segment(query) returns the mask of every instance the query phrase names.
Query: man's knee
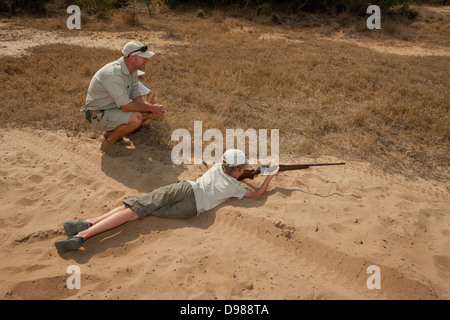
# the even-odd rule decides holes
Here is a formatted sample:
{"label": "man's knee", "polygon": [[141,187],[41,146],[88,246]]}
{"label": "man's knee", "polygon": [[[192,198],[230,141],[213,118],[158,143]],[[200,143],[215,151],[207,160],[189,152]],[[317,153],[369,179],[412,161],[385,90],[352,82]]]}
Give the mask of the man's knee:
{"label": "man's knee", "polygon": [[142,114],[139,112],[133,112],[129,119],[128,124],[129,125],[133,127],[139,127],[142,123]]}

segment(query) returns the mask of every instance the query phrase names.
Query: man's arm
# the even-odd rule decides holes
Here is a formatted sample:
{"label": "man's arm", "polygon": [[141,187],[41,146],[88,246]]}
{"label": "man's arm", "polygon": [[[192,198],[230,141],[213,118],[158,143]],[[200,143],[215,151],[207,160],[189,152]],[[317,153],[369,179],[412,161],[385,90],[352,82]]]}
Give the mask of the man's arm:
{"label": "man's arm", "polygon": [[151,112],[155,117],[159,117],[164,115],[164,109],[162,105],[158,104],[153,104],[153,105],[145,102],[142,96],[140,96],[133,99],[132,100],[134,101],[132,101],[127,104],[121,106],[121,109],[126,112]]}
{"label": "man's arm", "polygon": [[145,96],[138,96],[132,99],[133,101],[134,102],[147,105],[150,105],[146,100],[144,97]]}

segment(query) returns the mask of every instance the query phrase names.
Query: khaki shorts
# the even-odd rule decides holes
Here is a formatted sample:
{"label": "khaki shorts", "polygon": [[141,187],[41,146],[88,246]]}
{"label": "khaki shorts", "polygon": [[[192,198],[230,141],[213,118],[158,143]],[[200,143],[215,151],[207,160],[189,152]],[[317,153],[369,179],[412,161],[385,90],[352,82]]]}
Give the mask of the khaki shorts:
{"label": "khaki shorts", "polygon": [[166,186],[158,188],[144,196],[128,199],[124,201],[124,205],[130,208],[142,219],[151,215],[163,218],[186,219],[193,217],[197,214],[196,202],[193,189],[191,185],[188,181],[179,181],[179,182]]}
{"label": "khaki shorts", "polygon": [[91,126],[95,129],[101,131],[111,131],[123,124],[127,124],[133,112],[126,112],[119,108],[114,108],[112,109],[108,109],[101,112],[97,115],[95,119],[91,119]]}

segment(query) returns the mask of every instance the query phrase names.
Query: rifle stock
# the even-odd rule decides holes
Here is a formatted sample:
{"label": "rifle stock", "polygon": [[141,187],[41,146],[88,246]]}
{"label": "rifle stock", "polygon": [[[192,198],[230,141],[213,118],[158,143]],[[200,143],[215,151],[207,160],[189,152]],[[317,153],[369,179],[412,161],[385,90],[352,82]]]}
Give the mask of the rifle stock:
{"label": "rifle stock", "polygon": [[[279,172],[282,171],[299,170],[306,169],[312,166],[325,166],[340,165],[344,165],[346,164],[342,162],[340,163],[331,163],[311,164],[283,165],[279,165]],[[244,170],[243,174],[237,179],[239,180],[248,179],[252,179],[261,172],[261,168],[267,167],[269,166],[261,166],[253,170]]]}

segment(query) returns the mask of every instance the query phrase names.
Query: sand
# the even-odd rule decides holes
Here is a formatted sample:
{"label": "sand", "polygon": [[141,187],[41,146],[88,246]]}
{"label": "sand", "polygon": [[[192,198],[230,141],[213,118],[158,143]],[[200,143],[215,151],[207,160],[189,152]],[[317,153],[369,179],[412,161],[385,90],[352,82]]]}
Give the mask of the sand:
{"label": "sand", "polygon": [[[231,199],[209,212],[188,220],[167,220],[154,217],[126,224],[88,240],[79,251],[58,254],[54,246],[54,241],[64,238],[62,226],[64,221],[98,216],[121,204],[124,198],[143,194],[157,187],[183,179],[194,179],[207,169],[204,165],[174,166],[170,160],[170,152],[136,143],[133,157],[115,158],[103,154],[99,149],[100,139],[71,135],[61,131],[45,131],[9,128],[1,130],[0,176],[1,232],[0,293],[3,299],[448,299],[450,295],[450,225],[448,184],[422,180],[410,181],[399,175],[389,175],[373,168],[366,162],[349,162],[343,167],[326,167],[281,173],[273,179],[265,196],[260,199]],[[74,265],[80,267],[81,289],[69,289],[67,268]],[[376,273],[366,273],[372,264],[379,267],[381,289],[368,289],[367,279]],[[317,159],[298,159],[300,163],[339,161],[331,156]],[[244,186],[259,186],[264,177],[260,177]]]}
{"label": "sand", "polygon": [[[229,200],[209,212],[188,220],[167,220],[154,217],[129,223],[89,239],[79,251],[58,254],[53,243],[65,237],[62,226],[65,221],[99,216],[119,205],[128,197],[142,195],[158,187],[184,179],[195,179],[208,169],[203,165],[173,166],[169,151],[135,142],[133,157],[115,158],[103,154],[99,149],[101,138],[65,132],[9,127],[0,129],[0,206],[0,298],[5,299],[311,299],[450,299],[450,247],[449,183],[419,179],[412,180],[399,175],[391,175],[372,167],[370,163],[347,161],[346,166],[317,168],[281,173],[273,179],[266,194],[260,199]],[[30,46],[53,42],[114,47],[120,46],[129,35],[89,34],[85,37],[59,37],[54,33],[22,28],[14,29],[12,24],[4,20],[0,26],[3,31],[0,54],[4,55],[13,50],[25,51]],[[343,160],[329,156],[312,159],[281,156],[284,163],[339,162]],[[79,267],[81,284],[79,289],[69,289],[66,282],[73,274],[67,272],[69,266]],[[164,51],[167,44],[155,33],[156,51]],[[264,177],[242,184],[250,188],[259,187]],[[372,287],[375,276],[379,276],[380,289]],[[380,272],[368,273],[375,265]]]}

